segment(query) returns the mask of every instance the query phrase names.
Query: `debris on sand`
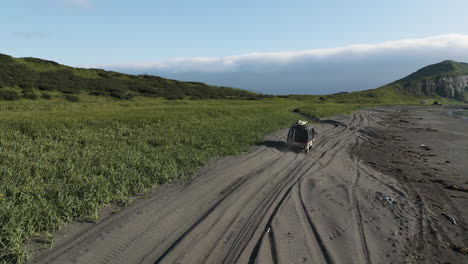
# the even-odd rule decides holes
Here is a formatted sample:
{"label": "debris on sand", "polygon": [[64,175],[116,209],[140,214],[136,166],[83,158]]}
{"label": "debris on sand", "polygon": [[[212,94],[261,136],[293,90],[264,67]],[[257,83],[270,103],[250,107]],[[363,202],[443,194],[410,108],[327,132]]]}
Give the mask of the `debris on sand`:
{"label": "debris on sand", "polygon": [[462,254],[467,255],[468,255],[468,247],[463,247],[459,245],[450,244],[450,248],[455,251]]}
{"label": "debris on sand", "polygon": [[384,200],[391,204],[396,204],[397,203],[393,198],[386,196],[384,196]]}
{"label": "debris on sand", "polygon": [[420,144],[420,147],[425,150],[431,150],[431,148],[424,144]]}
{"label": "debris on sand", "polygon": [[396,204],[397,202],[397,201],[389,196],[387,196],[383,194],[380,192],[376,192],[376,199],[378,199],[378,200],[386,202],[390,204]]}
{"label": "debris on sand", "polygon": [[448,219],[448,220],[452,222],[452,224],[457,225],[457,222],[455,218],[449,215],[444,212],[442,212],[442,215]]}

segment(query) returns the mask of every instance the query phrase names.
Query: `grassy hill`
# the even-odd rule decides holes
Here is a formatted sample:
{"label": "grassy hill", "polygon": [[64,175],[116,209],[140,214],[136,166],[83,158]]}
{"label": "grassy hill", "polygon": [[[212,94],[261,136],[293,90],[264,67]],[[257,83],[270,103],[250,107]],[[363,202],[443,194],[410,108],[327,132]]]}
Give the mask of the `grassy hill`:
{"label": "grassy hill", "polygon": [[443,97],[455,99],[462,102],[467,101],[468,95],[468,64],[466,63],[448,60],[424,67],[408,76],[390,84],[398,90],[405,94],[416,95],[439,95]]}
{"label": "grassy hill", "polygon": [[71,101],[78,99],[77,94],[87,94],[97,96],[106,96],[121,99],[130,99],[135,96],[162,97],[169,99],[181,99],[185,98],[196,99],[259,99],[261,95],[244,90],[222,87],[212,86],[197,82],[182,82],[149,75],[130,75],[97,69],[89,69],[75,68],[59,64],[55,62],[34,58],[16,58],[0,53],[0,100],[17,100],[22,98],[33,99],[43,98],[48,99],[55,96],[63,96]]}
{"label": "grassy hill", "polygon": [[450,60],[445,60],[445,61],[427,66],[422,68],[406,77],[395,82],[398,83],[403,83],[407,82],[414,81],[429,79],[433,79],[441,77],[451,77],[463,75],[468,75],[468,63],[458,62]]}

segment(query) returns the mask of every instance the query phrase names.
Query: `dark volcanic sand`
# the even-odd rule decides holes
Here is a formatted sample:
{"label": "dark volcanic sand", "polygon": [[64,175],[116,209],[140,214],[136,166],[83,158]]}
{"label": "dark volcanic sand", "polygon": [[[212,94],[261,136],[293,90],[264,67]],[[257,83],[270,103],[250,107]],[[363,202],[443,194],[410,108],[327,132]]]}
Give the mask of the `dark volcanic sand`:
{"label": "dark volcanic sand", "polygon": [[[440,107],[432,107],[422,108],[413,108],[399,109],[385,118],[378,129],[374,130],[375,135],[374,140],[365,145],[358,154],[360,158],[379,171],[395,178],[410,200],[418,206],[413,210],[412,219],[417,221],[418,228],[410,232],[405,232],[409,225],[416,225],[412,220],[408,221],[407,216],[398,216],[401,220],[402,233],[409,242],[401,253],[408,262],[435,263],[468,263],[468,125],[468,121],[461,118],[449,117],[450,108]],[[446,216],[452,216],[458,224],[453,224],[451,219]]]}
{"label": "dark volcanic sand", "polygon": [[[448,116],[448,110],[441,107],[414,108],[388,107],[359,111],[348,116],[337,117],[335,122],[314,124],[319,137],[310,154],[288,150],[284,142],[288,130],[282,130],[268,136],[265,142],[240,155],[217,159],[203,168],[189,182],[159,186],[147,199],[142,199],[114,214],[108,214],[97,224],[70,223],[58,234],[53,248],[40,250],[34,262],[41,263],[310,263],[468,263],[467,209],[468,205],[468,122]],[[458,224],[453,224],[449,217],[453,217]]]}

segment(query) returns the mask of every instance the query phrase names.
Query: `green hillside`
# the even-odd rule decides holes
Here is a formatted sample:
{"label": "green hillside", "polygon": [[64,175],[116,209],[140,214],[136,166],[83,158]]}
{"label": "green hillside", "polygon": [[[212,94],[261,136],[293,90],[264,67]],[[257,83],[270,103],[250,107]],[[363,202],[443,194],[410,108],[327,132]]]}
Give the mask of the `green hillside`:
{"label": "green hillside", "polygon": [[324,95],[320,96],[316,95],[288,95],[287,97],[292,99],[301,100],[308,103],[309,106],[325,109],[333,105],[339,107],[345,105],[358,105],[370,107],[376,105],[419,105],[423,102],[430,103],[437,101],[443,104],[454,104],[461,103],[451,98],[447,98],[437,95],[415,95],[405,91],[400,84],[390,84],[373,89],[347,93],[346,92],[328,95]]}
{"label": "green hillside", "polygon": [[389,85],[404,94],[416,96],[433,95],[438,95],[447,98],[451,98],[461,102],[467,101],[468,91],[468,85],[466,76],[468,76],[468,64],[466,63],[449,60],[447,60],[424,67],[406,77],[396,81]]}
{"label": "green hillside", "polygon": [[212,86],[197,82],[182,82],[149,75],[130,75],[97,69],[85,69],[69,67],[55,62],[34,58],[16,58],[0,53],[0,100],[17,100],[22,98],[33,99],[43,98],[48,99],[54,96],[63,96],[72,101],[78,98],[73,95],[84,94],[99,96],[106,96],[121,99],[130,99],[135,96],[162,97],[169,99],[181,99],[185,98],[196,99],[255,99],[261,97],[261,95],[243,90],[223,87]]}
{"label": "green hillside", "polygon": [[445,61],[427,66],[422,68],[406,77],[397,81],[397,83],[401,83],[420,80],[437,78],[440,77],[448,77],[464,75],[468,75],[468,63],[458,62],[450,60],[445,60]]}

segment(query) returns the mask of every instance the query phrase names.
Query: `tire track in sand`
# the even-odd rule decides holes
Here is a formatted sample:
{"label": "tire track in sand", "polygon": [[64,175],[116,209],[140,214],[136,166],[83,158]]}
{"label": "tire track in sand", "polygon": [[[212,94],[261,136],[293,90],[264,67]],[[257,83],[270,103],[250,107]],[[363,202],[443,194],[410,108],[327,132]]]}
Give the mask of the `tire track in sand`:
{"label": "tire track in sand", "polygon": [[[366,133],[359,133],[360,129],[375,126],[384,112],[362,110],[334,122],[321,123],[315,127],[320,138],[310,154],[290,152],[274,147],[256,146],[250,152],[237,156],[218,159],[205,167],[189,182],[156,189],[153,196],[91,228],[67,243],[57,245],[33,262],[40,263],[239,263],[286,263],[293,259],[297,262],[322,263],[377,262],[371,255],[364,220],[370,217],[363,214],[363,205],[356,194],[369,191],[361,184],[362,172],[366,175],[374,173],[368,168],[362,168],[357,156],[352,157],[348,150],[351,147],[359,148],[361,140],[370,139]],[[283,130],[270,135],[268,139],[276,142],[283,141],[287,131]],[[334,240],[328,239],[328,234],[333,232],[339,235]],[[314,186],[302,185],[306,181],[314,182]],[[355,235],[346,230],[355,230]],[[295,212],[293,216],[285,212]],[[348,185],[349,190],[341,187]],[[324,195],[331,192],[332,196]]]}

